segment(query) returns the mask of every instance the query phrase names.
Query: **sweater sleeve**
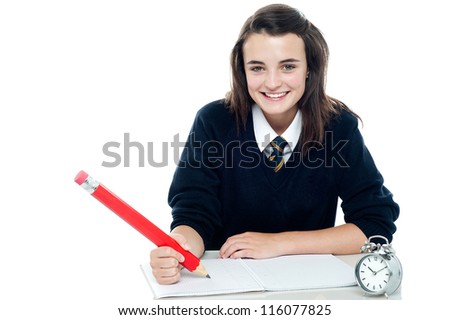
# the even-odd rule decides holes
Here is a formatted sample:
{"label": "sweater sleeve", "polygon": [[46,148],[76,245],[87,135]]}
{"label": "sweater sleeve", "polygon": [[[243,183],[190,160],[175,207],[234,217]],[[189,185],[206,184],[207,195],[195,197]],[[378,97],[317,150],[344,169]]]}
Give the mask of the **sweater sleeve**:
{"label": "sweater sleeve", "polygon": [[197,115],[184,148],[171,185],[169,191],[168,201],[172,209],[173,220],[171,224],[171,230],[180,225],[186,225],[191,227],[199,233],[203,240],[206,248],[208,247],[215,232],[221,225],[220,210],[221,206],[218,194],[220,182],[214,160],[214,151],[220,150],[215,144],[214,133],[211,129],[212,123],[205,114],[205,110],[201,109]]}
{"label": "sweater sleeve", "polygon": [[[346,144],[343,150],[342,154],[345,161],[339,164],[338,188],[342,202],[342,206],[345,222],[357,225],[367,237],[378,235],[385,236],[391,243],[396,227],[394,223],[399,215],[399,208],[398,203],[394,202],[392,193],[384,186],[384,179],[378,170],[370,153],[364,143],[363,138],[358,128],[356,119],[352,120],[348,134],[349,139],[344,141]],[[333,143],[340,143],[336,141]]]}

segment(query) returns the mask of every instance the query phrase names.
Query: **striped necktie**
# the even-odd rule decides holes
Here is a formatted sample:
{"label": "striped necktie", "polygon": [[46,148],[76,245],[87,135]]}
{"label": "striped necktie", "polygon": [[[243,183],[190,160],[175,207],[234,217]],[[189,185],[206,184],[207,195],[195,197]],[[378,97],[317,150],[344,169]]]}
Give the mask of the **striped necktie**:
{"label": "striped necktie", "polygon": [[269,155],[269,160],[272,164],[274,168],[274,171],[277,172],[282,168],[284,163],[283,152],[284,149],[287,144],[286,140],[280,136],[278,136],[273,140],[272,140],[270,144],[272,148],[272,151],[270,157]]}

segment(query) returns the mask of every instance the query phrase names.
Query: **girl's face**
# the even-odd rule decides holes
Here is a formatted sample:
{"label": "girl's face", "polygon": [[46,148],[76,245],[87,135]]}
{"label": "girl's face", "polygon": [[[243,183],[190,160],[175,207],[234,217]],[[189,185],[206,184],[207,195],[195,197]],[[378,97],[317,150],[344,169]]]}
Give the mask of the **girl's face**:
{"label": "girl's face", "polygon": [[281,134],[287,128],[295,116],[297,109],[297,103],[304,93],[307,74],[307,63],[303,39],[292,33],[280,36],[271,36],[267,34],[254,34],[249,36],[245,42],[243,48],[243,53],[246,76],[249,94],[258,106],[262,109],[268,122],[277,132],[281,130]]}

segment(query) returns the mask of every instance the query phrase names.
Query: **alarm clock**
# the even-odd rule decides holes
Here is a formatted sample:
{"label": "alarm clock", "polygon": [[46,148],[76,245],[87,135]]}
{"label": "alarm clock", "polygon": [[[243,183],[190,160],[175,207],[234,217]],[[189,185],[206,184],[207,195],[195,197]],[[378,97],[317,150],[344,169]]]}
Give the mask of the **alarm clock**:
{"label": "alarm clock", "polygon": [[[399,259],[398,259],[392,246],[384,236],[371,236],[361,248],[361,252],[365,253],[356,264],[355,271],[355,277],[360,288],[368,295],[384,295],[388,297],[397,291],[401,284],[403,273],[402,266]],[[370,242],[375,238],[379,238],[384,240],[385,244]]]}

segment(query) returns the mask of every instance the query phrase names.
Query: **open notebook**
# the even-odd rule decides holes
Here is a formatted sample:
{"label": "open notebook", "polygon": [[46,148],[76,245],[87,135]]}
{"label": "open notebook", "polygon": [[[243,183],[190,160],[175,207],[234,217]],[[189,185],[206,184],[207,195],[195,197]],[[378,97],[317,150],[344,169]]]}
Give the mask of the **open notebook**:
{"label": "open notebook", "polygon": [[161,285],[157,283],[152,274],[148,263],[140,266],[153,292],[156,299],[167,297],[188,296],[197,296],[264,291],[281,291],[326,288],[340,287],[356,285],[353,268],[332,255],[293,255],[267,259],[260,259],[256,260],[250,259],[206,259],[201,261],[212,279],[200,277],[182,269],[182,278],[178,283],[171,285]]}

